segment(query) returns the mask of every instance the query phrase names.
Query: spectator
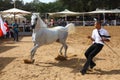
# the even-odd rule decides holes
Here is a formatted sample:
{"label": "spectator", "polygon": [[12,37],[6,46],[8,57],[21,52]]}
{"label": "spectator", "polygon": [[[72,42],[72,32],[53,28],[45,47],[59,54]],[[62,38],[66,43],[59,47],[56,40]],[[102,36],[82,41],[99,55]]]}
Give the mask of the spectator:
{"label": "spectator", "polygon": [[16,19],[14,23],[12,23],[12,28],[14,41],[18,41],[18,26],[17,21]]}
{"label": "spectator", "polygon": [[8,21],[6,20],[4,21],[4,25],[6,28],[6,32],[7,32],[5,36],[5,38],[9,38],[10,34],[10,28],[8,26]]}

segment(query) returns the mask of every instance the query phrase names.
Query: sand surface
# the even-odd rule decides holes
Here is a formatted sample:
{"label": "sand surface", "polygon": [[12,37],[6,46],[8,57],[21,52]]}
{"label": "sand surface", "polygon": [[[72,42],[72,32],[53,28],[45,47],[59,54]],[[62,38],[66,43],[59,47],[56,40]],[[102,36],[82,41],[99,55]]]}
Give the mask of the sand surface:
{"label": "sand surface", "polygon": [[26,64],[22,61],[25,59],[28,59],[30,54],[30,51],[33,45],[31,38],[31,36],[21,36],[19,42],[15,42],[11,40],[13,39],[5,39],[0,40],[0,80],[120,80],[120,26],[116,27],[105,27],[109,32],[112,37],[111,38],[111,42],[107,43],[110,47],[109,49],[109,47],[105,45],[103,49],[94,59],[97,65],[92,71],[88,71],[86,75],[81,75],[79,71],[81,70],[86,60],[84,54],[85,50],[88,48],[91,43],[91,41],[86,38],[89,35],[91,35],[91,33],[94,27],[76,27],[76,31],[74,34],[70,34],[68,37],[67,41],[68,47],[68,53],[67,51],[68,60],[64,61],[56,61],[55,59],[58,55],[61,44],[54,42],[55,43],[49,45],[45,45],[39,48],[38,49],[36,53],[34,58],[35,60],[34,64]]}

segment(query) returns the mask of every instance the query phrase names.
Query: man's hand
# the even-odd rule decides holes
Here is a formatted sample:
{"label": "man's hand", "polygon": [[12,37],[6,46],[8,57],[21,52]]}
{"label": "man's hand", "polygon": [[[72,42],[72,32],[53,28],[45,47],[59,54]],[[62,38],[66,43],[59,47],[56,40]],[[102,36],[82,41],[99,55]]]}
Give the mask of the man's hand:
{"label": "man's hand", "polygon": [[102,37],[102,41],[105,42],[103,41],[109,42],[110,40],[104,37]]}
{"label": "man's hand", "polygon": [[89,39],[91,39],[91,36],[86,37]]}
{"label": "man's hand", "polygon": [[95,40],[90,36],[87,37],[87,38],[92,40],[93,41]]}

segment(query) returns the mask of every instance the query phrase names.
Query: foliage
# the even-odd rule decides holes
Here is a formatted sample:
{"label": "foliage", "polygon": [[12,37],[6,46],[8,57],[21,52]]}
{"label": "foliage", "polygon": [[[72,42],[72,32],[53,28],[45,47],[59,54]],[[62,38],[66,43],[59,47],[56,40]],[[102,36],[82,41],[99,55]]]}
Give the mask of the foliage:
{"label": "foliage", "polygon": [[[32,2],[28,3],[26,3],[24,4],[23,0],[15,0],[16,8],[22,9],[33,12],[38,12],[42,13],[55,12],[61,11],[65,9],[68,9],[72,11],[83,12],[94,10],[97,8],[106,9],[111,9],[120,8],[120,5],[119,0],[56,0],[55,2],[51,3],[43,3],[38,0],[33,0]],[[15,7],[14,6],[14,4],[13,0],[0,0],[0,11],[5,10],[11,8]]]}

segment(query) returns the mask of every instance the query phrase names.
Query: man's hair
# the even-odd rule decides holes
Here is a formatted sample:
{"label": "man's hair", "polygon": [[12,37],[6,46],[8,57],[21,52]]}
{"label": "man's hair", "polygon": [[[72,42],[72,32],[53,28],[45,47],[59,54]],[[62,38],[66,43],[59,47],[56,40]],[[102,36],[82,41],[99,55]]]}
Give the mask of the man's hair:
{"label": "man's hair", "polygon": [[101,25],[102,24],[101,20],[97,20],[96,22]]}

